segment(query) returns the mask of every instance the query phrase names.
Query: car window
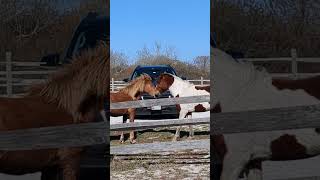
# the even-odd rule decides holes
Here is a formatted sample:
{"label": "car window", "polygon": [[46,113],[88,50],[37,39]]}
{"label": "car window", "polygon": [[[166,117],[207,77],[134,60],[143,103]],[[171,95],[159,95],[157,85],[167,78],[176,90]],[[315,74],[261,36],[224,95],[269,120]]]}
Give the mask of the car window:
{"label": "car window", "polygon": [[81,32],[79,35],[74,47],[72,54],[72,56],[75,56],[77,53],[78,52],[84,48],[87,40],[86,35],[86,33],[85,32]]}

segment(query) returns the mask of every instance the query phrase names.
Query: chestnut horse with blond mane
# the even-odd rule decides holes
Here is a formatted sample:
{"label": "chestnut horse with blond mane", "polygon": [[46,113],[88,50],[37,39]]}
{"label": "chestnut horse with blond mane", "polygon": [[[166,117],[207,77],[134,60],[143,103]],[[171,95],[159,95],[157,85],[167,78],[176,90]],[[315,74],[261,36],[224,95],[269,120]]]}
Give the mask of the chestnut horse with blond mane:
{"label": "chestnut horse with blond mane", "polygon": [[[107,93],[109,89],[109,48],[104,44],[100,44],[95,48],[84,51],[79,55],[74,57],[71,64],[66,65],[55,73],[51,75],[45,83],[33,86],[25,96],[21,98],[0,98],[0,132],[4,131],[31,128],[38,128],[50,126],[56,126],[95,121],[99,117],[99,113],[103,108],[103,100],[107,98]],[[0,151],[0,172],[15,175],[20,175],[28,173],[43,172],[52,167],[59,167],[62,171],[63,180],[76,180],[78,176],[80,164],[80,157],[84,147],[64,147],[66,148],[51,149],[8,151]]]}
{"label": "chestnut horse with blond mane", "polygon": [[[110,99],[111,103],[127,101],[131,101],[140,99],[141,94],[145,92],[149,94],[154,97],[159,94],[159,91],[153,86],[152,79],[149,75],[145,74],[143,74],[134,80],[128,85],[127,86],[116,93],[110,93]],[[119,109],[111,110],[111,116],[115,117],[119,116],[123,116],[123,122],[124,124],[127,120],[128,116],[129,116],[129,120],[130,122],[134,122],[135,114],[135,108],[130,108],[126,109]],[[134,131],[130,131],[130,143],[134,144],[136,142],[134,134]],[[125,133],[121,132],[120,141],[120,143],[124,143],[124,134]]]}

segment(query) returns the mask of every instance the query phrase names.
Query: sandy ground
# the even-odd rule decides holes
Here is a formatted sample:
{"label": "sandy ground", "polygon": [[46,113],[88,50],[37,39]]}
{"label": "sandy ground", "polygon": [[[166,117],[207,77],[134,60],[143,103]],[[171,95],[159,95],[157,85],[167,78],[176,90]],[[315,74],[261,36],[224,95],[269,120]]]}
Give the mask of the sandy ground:
{"label": "sandy ground", "polygon": [[[131,157],[127,156],[125,160],[120,158],[115,157],[111,164],[111,179],[117,180],[128,179],[179,179],[189,180],[190,179],[210,179],[210,173],[209,152],[180,152],[177,154],[169,154],[148,157],[148,155],[135,157]],[[150,130],[141,131],[137,133],[137,143],[147,143],[171,141],[176,129],[177,128],[174,127],[170,128],[158,128]],[[209,125],[198,125],[194,126],[195,134],[195,139],[209,139]],[[183,126],[181,133],[181,141],[187,140],[189,128],[188,126]],[[115,145],[122,146],[119,143],[119,136],[111,136],[111,145]],[[210,115],[208,111],[203,113],[194,113],[193,118],[207,117]],[[122,117],[111,117],[111,124],[122,123]],[[135,122],[156,121],[154,120],[144,120],[136,119]],[[129,144],[128,139],[124,144]]]}

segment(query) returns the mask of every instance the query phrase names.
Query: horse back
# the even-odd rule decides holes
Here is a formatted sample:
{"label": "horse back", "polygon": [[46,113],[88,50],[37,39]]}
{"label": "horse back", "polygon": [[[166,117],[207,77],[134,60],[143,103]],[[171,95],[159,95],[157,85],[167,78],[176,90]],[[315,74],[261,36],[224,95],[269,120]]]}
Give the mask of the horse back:
{"label": "horse back", "polygon": [[310,95],[315,97],[320,100],[320,76],[316,76],[314,77],[301,79],[295,80],[285,79],[281,79],[273,78],[272,81],[273,86],[280,90],[285,89],[295,90],[300,89],[304,90],[304,91]]}
{"label": "horse back", "polygon": [[73,123],[73,116],[61,108],[57,108],[58,104],[50,103],[46,102],[42,99],[34,97],[28,98],[0,98],[0,130],[10,130],[30,128],[37,128],[51,126],[65,125]]}
{"label": "horse back", "polygon": [[194,87],[198,90],[204,90],[210,93],[210,86],[196,86]]}

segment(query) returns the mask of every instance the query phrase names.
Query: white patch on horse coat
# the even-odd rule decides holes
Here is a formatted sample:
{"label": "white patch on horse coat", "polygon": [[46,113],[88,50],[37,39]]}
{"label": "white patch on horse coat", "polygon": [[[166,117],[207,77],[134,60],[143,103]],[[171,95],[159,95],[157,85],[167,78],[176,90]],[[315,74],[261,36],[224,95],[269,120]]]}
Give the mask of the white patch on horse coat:
{"label": "white patch on horse coat", "polygon": [[[173,84],[169,87],[169,90],[171,94],[175,97],[178,95],[180,96],[178,97],[198,96],[203,95],[210,95],[210,93],[204,90],[197,90],[195,87],[195,85],[176,76],[172,75],[174,78]],[[206,110],[210,110],[210,105],[208,102],[204,102],[202,103],[198,103],[184,104],[180,104],[181,110],[183,110],[189,112],[194,112],[195,110],[195,106],[198,106],[196,105],[201,104]]]}
{"label": "white patch on horse coat", "polygon": [[[291,91],[293,90],[278,90],[272,84],[272,80],[270,75],[264,71],[259,71],[250,63],[238,63],[233,58],[222,51],[215,48],[211,49],[213,60],[213,97],[221,106],[222,112],[243,111],[262,109],[296,106],[317,104],[320,102],[315,97],[308,95],[305,91],[301,90]],[[273,141],[285,134],[292,135],[297,139],[298,143],[306,147],[307,154],[312,155],[320,154],[320,135],[313,129],[298,129],[296,130],[273,131],[265,132],[228,134],[224,135],[225,143],[228,150],[223,163],[223,170],[221,180],[237,179],[242,169],[248,161],[257,158],[270,158],[272,154],[270,146]]]}
{"label": "white patch on horse coat", "polygon": [[301,90],[291,91],[293,90],[282,90],[280,91],[272,85],[272,77],[265,71],[259,71],[250,63],[238,63],[233,58],[222,51],[217,49],[213,49],[213,76],[214,74],[213,86],[214,98],[218,99],[220,103],[223,112],[256,110],[260,109],[277,108],[284,107],[305,105],[318,104],[319,102],[315,97],[308,95],[305,91]]}

